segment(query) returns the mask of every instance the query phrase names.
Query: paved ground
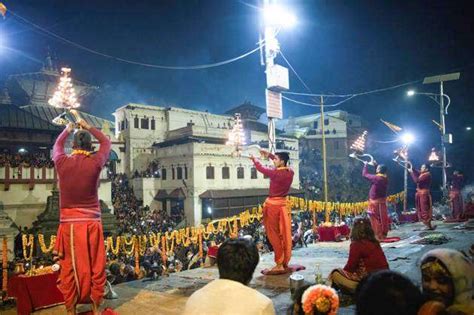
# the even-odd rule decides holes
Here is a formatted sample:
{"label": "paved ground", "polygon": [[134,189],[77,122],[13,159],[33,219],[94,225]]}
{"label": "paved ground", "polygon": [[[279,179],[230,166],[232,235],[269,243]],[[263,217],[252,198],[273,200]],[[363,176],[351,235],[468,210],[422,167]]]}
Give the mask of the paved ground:
{"label": "paved ground", "polygon": [[[120,298],[116,300],[108,300],[105,304],[112,307],[121,314],[160,314],[167,315],[181,314],[187,299],[193,292],[219,276],[216,267],[208,269],[199,269],[173,274],[169,277],[160,279],[156,281],[136,281],[118,285],[114,287]],[[396,270],[406,275],[416,283],[420,283],[419,260],[423,253],[433,248],[444,247],[466,250],[474,243],[474,231],[454,229],[457,224],[445,224],[437,221],[438,227],[436,232],[442,233],[449,238],[449,242],[442,245],[420,245],[410,243],[419,239],[421,224],[407,224],[390,233],[390,236],[400,236],[402,241],[382,245],[392,270]],[[327,276],[332,269],[343,266],[347,260],[349,241],[337,243],[324,243],[312,244],[307,248],[294,249],[292,262],[306,266],[306,270],[300,272],[308,282],[314,282],[315,265],[319,265],[320,269],[324,276]],[[288,275],[276,276],[262,276],[259,271],[272,265],[273,254],[269,253],[262,256],[252,281],[250,285],[272,299],[278,314],[287,314],[288,307],[291,305]],[[59,307],[37,312],[34,314],[64,314],[64,307]],[[339,314],[354,314],[353,305],[340,310]],[[15,314],[15,309],[0,311],[1,314]]]}

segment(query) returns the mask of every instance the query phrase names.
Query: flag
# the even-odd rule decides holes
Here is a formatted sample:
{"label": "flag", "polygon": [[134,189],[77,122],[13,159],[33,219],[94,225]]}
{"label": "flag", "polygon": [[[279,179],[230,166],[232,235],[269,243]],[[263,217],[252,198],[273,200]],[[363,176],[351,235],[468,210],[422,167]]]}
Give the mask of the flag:
{"label": "flag", "polygon": [[388,122],[381,119],[380,119],[382,123],[383,123],[391,130],[395,133],[399,133],[398,132],[402,131],[402,128],[398,126]]}
{"label": "flag", "polygon": [[1,2],[0,3],[0,13],[3,17],[4,19],[7,11],[7,10],[6,6]]}

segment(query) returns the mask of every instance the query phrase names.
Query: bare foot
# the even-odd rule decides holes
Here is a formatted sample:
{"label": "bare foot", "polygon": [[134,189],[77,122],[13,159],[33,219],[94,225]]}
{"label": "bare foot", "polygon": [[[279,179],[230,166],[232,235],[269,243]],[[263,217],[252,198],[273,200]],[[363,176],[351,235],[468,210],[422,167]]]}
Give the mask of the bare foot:
{"label": "bare foot", "polygon": [[277,271],[284,271],[285,269],[286,268],[282,265],[279,264],[277,265],[271,269],[272,272]]}

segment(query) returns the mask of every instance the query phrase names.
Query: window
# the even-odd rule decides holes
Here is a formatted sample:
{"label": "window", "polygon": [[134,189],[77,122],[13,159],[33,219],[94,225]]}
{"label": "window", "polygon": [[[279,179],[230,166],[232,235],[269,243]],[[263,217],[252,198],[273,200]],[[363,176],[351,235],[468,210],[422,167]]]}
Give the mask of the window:
{"label": "window", "polygon": [[229,167],[225,166],[226,167],[222,167],[222,179],[229,179],[230,177],[230,171]]}
{"label": "window", "polygon": [[329,119],[327,118],[325,119],[324,120],[324,125],[327,125],[325,126],[329,125]]}
{"label": "window", "polygon": [[141,121],[141,129],[149,129],[149,119],[147,118],[142,118]]}
{"label": "window", "polygon": [[162,168],[161,172],[161,176],[162,180],[166,180],[167,178],[167,170],[164,168]]}
{"label": "window", "polygon": [[183,171],[182,167],[177,167],[177,178],[178,180],[183,179]]}
{"label": "window", "polygon": [[184,168],[184,178],[187,179],[188,179],[188,170],[186,165]]}
{"label": "window", "polygon": [[125,119],[125,129],[129,128],[128,127],[128,121],[129,120]]}
{"label": "window", "polygon": [[134,128],[139,128],[139,118],[136,116],[134,119]]}
{"label": "window", "polygon": [[252,167],[251,170],[251,179],[257,179],[257,169],[254,167]]}
{"label": "window", "polygon": [[318,129],[318,121],[314,121],[313,124],[313,129]]}
{"label": "window", "polygon": [[352,125],[353,123],[352,119],[349,119],[348,123],[350,124],[348,125]]}
{"label": "window", "polygon": [[240,166],[240,167],[237,168],[237,178],[240,179],[244,179],[244,168]]}
{"label": "window", "polygon": [[124,130],[125,128],[125,121],[121,121],[120,124],[119,130]]}
{"label": "window", "polygon": [[154,117],[151,121],[151,130],[155,130],[156,126],[155,125],[155,120]]}
{"label": "window", "polygon": [[175,169],[176,168],[172,167],[172,180],[175,180]]}
{"label": "window", "polygon": [[206,169],[206,179],[214,179],[214,167],[212,166],[207,166]]}

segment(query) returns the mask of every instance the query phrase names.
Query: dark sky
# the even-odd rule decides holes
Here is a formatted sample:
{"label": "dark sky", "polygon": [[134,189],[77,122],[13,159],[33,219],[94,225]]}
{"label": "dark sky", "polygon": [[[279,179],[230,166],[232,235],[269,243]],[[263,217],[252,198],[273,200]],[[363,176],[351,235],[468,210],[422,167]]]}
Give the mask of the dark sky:
{"label": "dark sky", "polygon": [[[474,123],[472,105],[474,93],[474,23],[468,1],[394,1],[332,0],[324,1],[295,0],[278,2],[291,7],[299,22],[293,29],[283,29],[278,36],[284,54],[313,92],[338,93],[353,93],[386,87],[456,70],[462,71],[461,80],[445,83],[445,92],[450,95],[452,102],[447,122],[448,131],[452,132],[457,146],[451,148],[452,152],[472,144],[472,136],[463,128]],[[255,47],[258,37],[260,11],[245,4],[258,5],[256,0],[93,1],[3,0],[7,7],[17,14],[70,40],[100,52],[146,63],[182,66],[217,62],[237,56]],[[161,70],[126,64],[89,53],[40,33],[11,15],[0,23],[0,34],[7,49],[0,50],[0,80],[13,73],[35,71],[41,66],[26,57],[43,60],[49,46],[60,64],[71,65],[75,78],[100,87],[101,93],[92,104],[84,104],[84,109],[110,119],[114,109],[128,102],[184,107],[221,113],[246,100],[264,107],[265,76],[257,53],[235,63],[212,69],[187,71]],[[380,117],[417,132],[419,139],[413,155],[426,156],[430,147],[438,144],[437,130],[430,119],[440,119],[437,104],[425,97],[407,98],[405,88],[354,98],[338,108],[362,115],[368,121],[374,139],[386,140],[392,137],[378,121]],[[314,113],[316,108],[284,102],[284,116]],[[292,73],[290,83],[292,91],[307,92]],[[394,145],[378,145],[373,150],[379,154],[391,154]],[[414,84],[418,91],[437,92],[438,85]],[[305,102],[312,102],[307,98],[297,98]],[[278,63],[285,65],[284,60],[277,58]]]}

